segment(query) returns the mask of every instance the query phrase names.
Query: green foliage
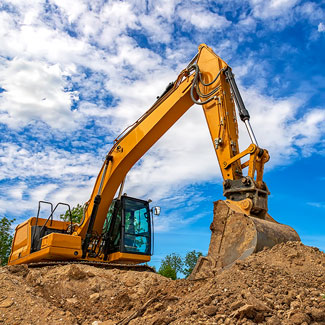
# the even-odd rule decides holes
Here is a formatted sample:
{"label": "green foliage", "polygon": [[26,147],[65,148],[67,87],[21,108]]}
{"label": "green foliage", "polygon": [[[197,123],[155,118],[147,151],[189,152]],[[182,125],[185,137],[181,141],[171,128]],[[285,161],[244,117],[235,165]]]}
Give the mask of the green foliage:
{"label": "green foliage", "polygon": [[170,278],[174,280],[176,280],[177,276],[177,274],[175,270],[171,265],[167,264],[162,264],[159,269],[158,273],[165,277]]}
{"label": "green foliage", "polygon": [[199,257],[203,255],[202,254],[201,252],[197,252],[194,250],[189,252],[188,252],[185,257],[184,262],[183,274],[187,277],[190,275],[194,268],[196,264]]}
{"label": "green foliage", "polygon": [[178,273],[183,273],[186,277],[190,275],[192,271],[195,266],[198,259],[202,254],[201,252],[197,252],[194,250],[187,253],[184,259],[179,255],[175,253],[166,256],[162,261],[158,273],[164,276],[176,280]]}
{"label": "green foliage", "polygon": [[[183,262],[181,256],[175,253],[171,253],[173,254],[168,255],[162,260],[161,265],[158,272],[160,274],[170,278],[175,279],[177,278],[177,273],[183,273]],[[168,274],[169,276],[165,275]]]}
{"label": "green foliage", "polygon": [[10,231],[11,226],[15,219],[11,220],[7,219],[6,217],[2,217],[0,220],[0,265],[2,266],[7,264],[11,249],[11,245],[13,237]]}
{"label": "green foliage", "polygon": [[[72,220],[73,223],[80,223],[81,219],[82,221],[83,213],[83,206],[79,204],[77,204],[77,206],[72,208],[71,210]],[[66,214],[61,214],[60,217],[63,221],[69,221],[70,223],[70,214],[68,209],[65,213]]]}

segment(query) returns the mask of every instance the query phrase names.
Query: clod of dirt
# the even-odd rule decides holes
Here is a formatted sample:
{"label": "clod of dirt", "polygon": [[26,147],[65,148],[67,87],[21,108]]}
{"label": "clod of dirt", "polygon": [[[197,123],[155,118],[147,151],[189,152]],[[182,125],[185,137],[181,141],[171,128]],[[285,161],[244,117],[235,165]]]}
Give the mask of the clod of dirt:
{"label": "clod of dirt", "polygon": [[325,254],[314,248],[306,246],[298,242],[288,242],[260,252],[236,263],[230,268],[208,279],[191,281],[185,279],[173,281],[156,274],[147,272],[124,271],[116,269],[102,269],[81,264],[29,269],[25,266],[9,267],[0,268],[0,324],[66,324],[120,325],[203,324],[270,324],[274,325],[309,324],[325,324]]}

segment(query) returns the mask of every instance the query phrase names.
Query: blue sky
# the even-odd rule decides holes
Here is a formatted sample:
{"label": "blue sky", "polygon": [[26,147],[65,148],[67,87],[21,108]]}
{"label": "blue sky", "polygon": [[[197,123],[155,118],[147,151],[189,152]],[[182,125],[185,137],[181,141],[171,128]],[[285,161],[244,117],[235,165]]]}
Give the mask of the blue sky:
{"label": "blue sky", "polygon": [[[271,192],[269,200],[270,214],[278,221],[292,226],[298,231],[304,243],[325,249],[324,149],[325,120],[324,99],[325,1],[278,0],[220,1],[97,1],[77,0],[19,1],[1,1],[0,8],[0,214],[22,221],[36,213],[38,200],[63,201],[74,205],[88,201],[96,177],[105,156],[119,132],[132,123],[148,109],[170,81],[174,80],[195,54],[200,43],[206,43],[233,68],[241,92],[251,116],[251,121],[260,145],[270,151],[271,159],[266,167],[265,178]],[[194,249],[207,252],[209,240],[209,225],[212,219],[213,202],[222,198],[222,181],[201,107],[194,107],[158,142],[128,174],[125,190],[129,195],[153,200],[153,204],[162,206],[162,213],[156,221],[156,242],[153,263],[157,264],[166,254],[174,252],[182,254]],[[250,143],[244,129],[240,125],[240,142],[242,150]]]}

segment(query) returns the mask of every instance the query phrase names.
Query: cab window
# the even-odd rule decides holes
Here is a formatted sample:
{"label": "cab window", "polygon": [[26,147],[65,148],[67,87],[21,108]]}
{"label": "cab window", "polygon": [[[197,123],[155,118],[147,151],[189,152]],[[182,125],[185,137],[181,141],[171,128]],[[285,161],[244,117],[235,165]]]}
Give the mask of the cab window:
{"label": "cab window", "polygon": [[145,202],[143,202],[125,198],[124,205],[125,226],[124,235],[124,248],[126,252],[150,254],[150,216],[148,206]]}

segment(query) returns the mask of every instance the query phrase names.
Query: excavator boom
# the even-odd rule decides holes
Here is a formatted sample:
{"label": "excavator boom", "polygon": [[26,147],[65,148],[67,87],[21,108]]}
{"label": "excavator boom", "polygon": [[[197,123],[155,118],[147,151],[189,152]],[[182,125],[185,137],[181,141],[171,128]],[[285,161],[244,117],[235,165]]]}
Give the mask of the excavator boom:
{"label": "excavator boom", "polygon": [[[230,67],[205,44],[200,44],[198,53],[188,66],[181,72],[175,82],[171,83],[150,109],[116,139],[113,146],[107,155],[96,181],[89,201],[85,205],[83,220],[78,224],[57,221],[53,222],[53,211],[48,219],[32,218],[17,227],[13,243],[9,264],[16,264],[47,260],[67,259],[109,262],[125,262],[138,263],[150,260],[149,244],[151,231],[150,209],[146,201],[121,196],[122,185],[129,170],[176,122],[194,103],[202,106],[224,182],[224,194],[228,200],[221,203],[222,208],[217,207],[211,229],[213,233],[208,256],[200,261],[196,269],[196,274],[202,273],[208,267],[225,266],[246,255],[248,251],[257,251],[266,245],[261,238],[277,238],[267,242],[271,245],[276,242],[300,238],[284,231],[280,231],[281,225],[277,224],[272,218],[268,218],[267,209],[268,188],[263,181],[263,173],[264,165],[269,159],[268,151],[259,147],[249,121],[250,116],[243,103]],[[248,148],[240,153],[238,141],[238,128],[234,102],[236,102],[240,119],[244,122],[252,142]],[[216,242],[214,232],[221,230],[221,235]],[[120,186],[120,196],[114,200],[114,196]],[[261,220],[266,221],[268,226],[259,227]],[[236,241],[226,240],[232,236],[237,237]],[[246,176],[242,175],[245,168],[249,169]],[[132,234],[132,243],[126,243]],[[131,225],[132,233],[125,230]],[[252,250],[254,239],[257,246]],[[249,241],[246,237],[253,238],[254,234],[256,238]],[[260,236],[262,227],[266,231]],[[232,234],[226,235],[230,228]],[[247,161],[241,162],[247,156]]]}

